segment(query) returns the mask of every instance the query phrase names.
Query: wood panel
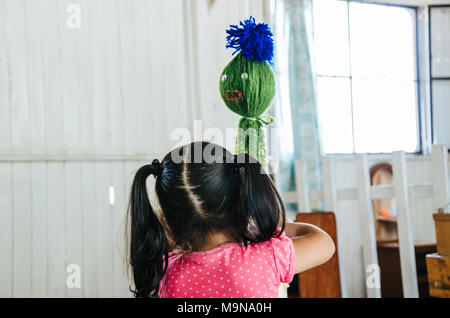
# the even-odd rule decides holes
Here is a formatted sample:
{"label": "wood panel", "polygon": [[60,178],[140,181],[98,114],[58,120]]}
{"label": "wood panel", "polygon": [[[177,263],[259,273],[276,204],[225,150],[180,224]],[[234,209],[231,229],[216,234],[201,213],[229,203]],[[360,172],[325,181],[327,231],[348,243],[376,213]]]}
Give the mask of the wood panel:
{"label": "wood panel", "polygon": [[31,254],[31,293],[32,297],[48,297],[48,260],[47,256],[48,248],[48,220],[47,165],[41,162],[35,162],[31,164],[31,172],[30,176],[31,182],[31,221],[32,225],[31,238],[32,245]]}
{"label": "wood panel", "polygon": [[125,242],[124,238],[126,217],[125,216],[125,212],[127,208],[128,200],[128,187],[125,186],[124,179],[124,162],[115,162],[111,164],[111,186],[113,186],[114,192],[114,203],[111,210],[112,216],[112,227],[113,259],[113,275],[113,297],[126,297],[131,295],[128,290],[129,283],[127,278],[126,265]]}
{"label": "wood panel", "polygon": [[11,146],[11,117],[10,102],[9,75],[10,71],[9,54],[7,38],[8,34],[7,22],[6,1],[0,1],[0,141],[0,153],[9,153]]}
{"label": "wood panel", "polygon": [[[93,76],[93,52],[91,34],[93,31],[93,24],[90,12],[87,8],[92,1],[85,0],[78,1],[83,11],[81,11],[81,28],[77,30],[72,30],[75,34],[76,47],[77,53],[77,66],[79,79],[78,82],[79,116],[80,120],[79,126],[80,142],[79,152],[88,154],[91,153],[96,153],[94,127],[94,108],[95,106],[93,101],[95,93],[94,87],[92,82]],[[71,150],[76,152],[76,149]]]}
{"label": "wood panel", "polygon": [[12,189],[13,227],[12,225],[13,235],[13,297],[31,297],[31,267],[32,263],[31,256],[31,232],[32,228],[31,219],[31,187],[29,175],[30,167],[30,163],[19,163],[12,166],[12,176],[13,180]]}
{"label": "wood panel", "polygon": [[[80,79],[78,69],[77,44],[76,40],[78,30],[67,27],[67,19],[66,8],[74,1],[68,0],[57,1],[57,25],[60,38],[59,45],[60,64],[61,88],[61,105],[63,129],[63,153],[73,153],[76,149],[80,149],[80,132],[79,89],[78,84]],[[103,91],[99,90],[99,94]]]}
{"label": "wood panel", "polygon": [[95,163],[96,185],[96,190],[97,202],[95,212],[97,219],[97,229],[96,229],[98,253],[97,258],[97,275],[98,279],[97,283],[98,297],[112,297],[113,293],[113,280],[111,279],[113,275],[113,235],[111,209],[109,202],[109,188],[111,184],[110,180],[111,176],[110,164],[100,163]]}
{"label": "wood panel", "polygon": [[29,118],[27,123],[30,134],[31,153],[36,154],[42,153],[46,146],[46,140],[45,136],[46,132],[44,95],[44,85],[43,78],[44,74],[42,38],[42,18],[41,7],[39,1],[25,1],[24,4],[25,15],[24,19],[26,34],[26,57],[27,75],[28,97]]}
{"label": "wood panel", "polygon": [[0,164],[0,279],[2,283],[0,286],[0,297],[11,297],[13,292],[13,232],[13,203],[12,196],[13,198],[12,180],[12,168],[10,163]]}
{"label": "wood panel", "polygon": [[[31,147],[31,138],[29,126],[30,114],[28,95],[28,79],[26,58],[27,50],[27,36],[25,26],[25,10],[23,1],[8,1],[6,5],[7,30],[15,32],[7,32],[6,42],[7,40],[8,50],[7,54],[8,58],[9,92],[10,108],[11,145],[16,153],[27,153]],[[8,17],[14,17],[14,19],[8,19]]]}
{"label": "wood panel", "polygon": [[311,269],[299,274],[299,290],[301,298],[341,298],[341,287],[340,280],[337,241],[337,232],[335,215],[331,212],[311,212],[309,213],[298,213],[296,219],[297,222],[302,222],[312,224],[327,232],[333,240],[336,247],[336,252],[329,261],[315,268]]}
{"label": "wood panel", "polygon": [[[40,149],[40,153],[53,154],[60,154],[64,152],[64,135],[63,108],[61,107],[62,91],[61,56],[59,52],[60,34],[58,7],[56,0],[50,0],[41,2],[41,24],[42,30],[41,34],[42,44],[42,56],[43,76],[42,80],[44,89],[43,96],[45,108],[44,114],[45,116],[45,148]],[[14,153],[17,151],[13,148],[10,153]]]}
{"label": "wood panel", "polygon": [[65,282],[66,278],[65,263],[65,243],[66,239],[65,234],[65,206],[64,199],[65,195],[64,182],[65,175],[64,170],[64,163],[58,162],[54,163],[48,163],[47,167],[48,171],[47,178],[47,195],[48,209],[47,228],[48,242],[47,251],[48,265],[47,269],[48,273],[48,297],[63,297],[67,296]]}
{"label": "wood panel", "polygon": [[[103,6],[105,21],[105,28],[111,32],[105,32],[107,68],[107,79],[109,115],[109,121],[111,144],[110,152],[114,154],[124,154],[124,127],[123,118],[125,110],[125,106],[122,99],[121,80],[121,70],[120,63],[121,57],[119,49],[121,44],[117,39],[117,35],[119,31],[117,4],[116,2],[109,5]],[[111,2],[107,1],[108,4]]]}
{"label": "wood panel", "polygon": [[[83,226],[84,224],[82,216],[82,195],[81,164],[78,162],[66,162],[64,165],[64,198],[65,234],[65,271],[67,271],[67,267],[72,264],[79,265],[81,270],[81,276],[83,273],[83,269],[82,265],[83,257]],[[82,289],[76,288],[67,288],[67,297],[82,297]]]}
{"label": "wood panel", "polygon": [[402,278],[403,293],[405,298],[418,298],[418,291],[416,265],[414,250],[414,241],[412,221],[409,194],[407,173],[406,170],[406,162],[405,153],[401,152],[394,152],[392,160],[394,192],[398,214],[397,221],[397,225],[399,241],[399,248]]}
{"label": "wood panel", "polygon": [[[178,127],[192,128],[193,119],[199,119],[201,114],[206,126],[235,129],[238,118],[225,107],[220,97],[217,84],[221,69],[226,63],[223,57],[231,58],[231,52],[225,49],[225,28],[243,17],[241,4],[219,1],[209,9],[198,2],[167,1],[81,0],[76,3],[80,6],[81,28],[69,28],[67,24],[70,0],[57,1],[2,0],[0,43],[0,119],[0,135],[4,141],[0,146],[0,156],[43,154],[120,154],[137,155],[167,152],[176,141],[171,140],[171,132]],[[198,10],[211,18],[202,22],[196,18]],[[260,5],[252,1],[252,10],[257,12]],[[228,12],[224,17],[223,8]],[[218,37],[216,31],[224,35]]]}
{"label": "wood panel", "polygon": [[430,295],[434,297],[450,298],[450,257],[442,255],[435,253],[426,255],[426,258]]}
{"label": "wood panel", "polygon": [[[367,154],[358,154],[356,159],[357,175],[357,182],[358,204],[360,216],[360,225],[362,237],[361,237],[363,245],[363,256],[364,268],[366,272],[373,265],[378,266],[378,262],[376,246],[376,239],[375,232],[374,217],[370,187],[369,169],[367,161]],[[366,283],[366,289],[367,297],[372,298],[381,298],[381,290],[375,286],[372,286]],[[379,280],[379,273],[373,273],[378,275],[377,279]]]}
{"label": "wood panel", "polygon": [[[130,296],[124,263],[123,223],[132,177],[144,158],[162,157],[176,141],[171,140],[171,132],[178,127],[193,128],[193,119],[210,118],[206,125],[235,128],[237,122],[236,117],[222,104],[217,85],[220,72],[232,52],[225,50],[225,27],[242,17],[243,4],[236,0],[231,3],[221,0],[199,22],[198,10],[209,10],[198,1],[122,0],[45,0],[0,0],[0,140],[0,281],[0,296],[69,297]],[[66,287],[67,267],[71,264],[81,265],[81,289]],[[79,4],[81,28],[68,28],[68,4]],[[259,12],[259,0],[250,2],[252,11]],[[109,189],[114,187],[115,203],[109,203]]]}
{"label": "wood panel", "polygon": [[[337,227],[342,228],[341,224],[343,224],[342,220],[345,216],[339,211],[346,211],[344,210],[340,210],[338,204],[336,179],[335,166],[335,162],[334,158],[328,157],[324,157],[322,162],[323,184],[323,193],[324,209],[330,211],[334,211],[336,218],[335,224],[336,222]],[[344,298],[348,295],[346,280],[346,271],[344,271],[344,267],[339,267],[340,273],[340,279],[341,293]],[[345,241],[342,236],[337,237],[336,249],[342,250],[343,245]],[[337,254],[340,263],[344,263],[343,255]]]}
{"label": "wood panel", "polygon": [[98,286],[97,282],[98,278],[97,271],[97,259],[98,255],[97,238],[98,225],[96,216],[97,206],[96,199],[97,201],[97,182],[95,169],[95,165],[91,162],[81,163],[82,202],[83,228],[83,261],[82,266],[83,270],[82,283],[82,287],[83,297],[98,297]]}

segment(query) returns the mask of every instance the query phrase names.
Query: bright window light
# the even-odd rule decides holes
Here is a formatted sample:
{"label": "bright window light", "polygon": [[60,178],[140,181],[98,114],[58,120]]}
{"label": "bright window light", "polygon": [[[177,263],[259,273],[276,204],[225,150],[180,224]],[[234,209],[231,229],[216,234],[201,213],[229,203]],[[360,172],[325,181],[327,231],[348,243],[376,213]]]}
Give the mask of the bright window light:
{"label": "bright window light", "polygon": [[316,62],[318,114],[324,151],[328,153],[352,153],[357,152],[384,153],[399,150],[414,152],[419,150],[418,96],[416,48],[416,11],[412,8],[334,0],[318,0],[313,2],[314,8],[314,50]]}

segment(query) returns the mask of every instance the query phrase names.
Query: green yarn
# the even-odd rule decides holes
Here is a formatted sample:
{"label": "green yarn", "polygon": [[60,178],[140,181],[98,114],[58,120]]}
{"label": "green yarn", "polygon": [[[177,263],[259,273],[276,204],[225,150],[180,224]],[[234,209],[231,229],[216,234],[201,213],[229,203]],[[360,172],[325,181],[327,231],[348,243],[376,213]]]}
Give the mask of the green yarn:
{"label": "green yarn", "polygon": [[252,60],[248,60],[239,53],[225,68],[221,75],[220,84],[220,90],[222,98],[229,109],[243,117],[239,122],[239,127],[236,139],[236,153],[246,152],[257,158],[264,166],[266,159],[266,149],[265,138],[262,126],[272,123],[273,119],[269,118],[267,122],[262,115],[271,104],[275,93],[275,81],[273,72],[268,62],[260,62]]}

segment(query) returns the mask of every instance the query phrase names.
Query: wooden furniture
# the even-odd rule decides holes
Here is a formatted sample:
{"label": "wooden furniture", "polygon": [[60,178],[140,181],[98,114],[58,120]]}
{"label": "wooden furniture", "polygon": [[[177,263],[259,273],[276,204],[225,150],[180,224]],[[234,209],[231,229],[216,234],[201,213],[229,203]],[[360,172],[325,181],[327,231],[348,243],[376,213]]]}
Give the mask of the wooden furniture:
{"label": "wooden furniture", "polygon": [[431,296],[436,297],[450,298],[450,257],[442,255],[435,253],[426,255],[426,260],[428,272],[429,290]]}
{"label": "wooden furniture", "polygon": [[434,213],[433,216],[435,226],[437,245],[437,249],[438,253],[444,256],[450,256],[450,213]]}
{"label": "wooden furniture", "polygon": [[[400,298],[404,296],[403,292],[399,250],[399,245],[398,241],[389,241],[387,242],[377,242],[377,250],[380,269],[381,289],[381,294],[383,298]],[[425,259],[426,254],[436,252],[436,244],[424,243],[416,243],[414,246],[416,265],[417,279],[419,293],[419,297],[424,298],[429,297],[428,287],[427,270]]]}
{"label": "wooden furniture", "polygon": [[439,213],[433,214],[436,229],[437,249],[438,253],[430,254],[426,256],[429,285],[429,291],[431,296],[436,297],[450,298],[450,213],[442,213],[443,208]]}
{"label": "wooden furniture", "polygon": [[[399,244],[402,289],[404,297],[409,298],[419,297],[413,229],[413,218],[412,213],[418,213],[417,209],[411,205],[412,199],[431,199],[436,211],[447,204],[450,184],[448,176],[448,151],[444,145],[432,145],[432,156],[410,157],[400,151],[393,152],[386,160],[392,165],[393,177],[391,184],[370,185],[370,178],[369,159],[367,154],[358,154],[343,161],[335,157],[329,156],[321,156],[322,189],[309,189],[309,179],[308,174],[312,170],[307,159],[296,160],[294,165],[296,190],[281,193],[284,204],[297,204],[297,210],[308,211],[319,208],[323,205],[324,209],[328,211],[334,211],[339,218],[339,232],[346,231],[350,232],[357,226],[360,234],[357,238],[352,232],[339,240],[340,260],[340,265],[343,266],[342,255],[357,255],[361,252],[359,244],[345,244],[350,240],[358,240],[362,245],[362,258],[353,258],[351,266],[340,271],[341,297],[350,297],[347,284],[352,283],[355,279],[366,288],[366,297],[371,298],[381,298],[381,288],[374,288],[365,282],[365,276],[360,278],[355,276],[350,268],[356,264],[362,267],[364,271],[373,264],[378,264],[377,244],[372,200],[385,199],[394,199],[397,212],[397,221],[377,218],[377,221],[383,221],[392,230],[396,227]],[[432,183],[428,178],[422,178],[412,183],[408,182],[407,163],[415,166],[432,175]],[[343,212],[342,201],[352,201],[358,203],[353,207],[347,206]],[[425,217],[423,213],[416,214],[418,222],[422,222]],[[358,218],[351,219],[346,216],[350,213],[358,213]],[[378,161],[371,157],[370,162]],[[342,253],[345,248],[346,254]]]}
{"label": "wooden furniture", "polygon": [[317,267],[304,272],[298,275],[298,280],[299,296],[302,298],[341,298],[341,291],[338,256],[337,243],[337,232],[335,215],[331,212],[312,212],[310,213],[298,213],[296,219],[297,222],[302,222],[312,224],[319,227],[330,235],[333,240],[336,247],[336,251],[332,258],[327,262]]}
{"label": "wooden furniture", "polygon": [[[372,200],[375,224],[376,241],[394,241],[398,240],[397,225],[397,216],[385,215],[396,209],[394,198],[382,198]],[[392,185],[393,181],[393,173],[391,164],[384,162],[371,166],[370,173],[370,178],[371,186],[375,186]]]}

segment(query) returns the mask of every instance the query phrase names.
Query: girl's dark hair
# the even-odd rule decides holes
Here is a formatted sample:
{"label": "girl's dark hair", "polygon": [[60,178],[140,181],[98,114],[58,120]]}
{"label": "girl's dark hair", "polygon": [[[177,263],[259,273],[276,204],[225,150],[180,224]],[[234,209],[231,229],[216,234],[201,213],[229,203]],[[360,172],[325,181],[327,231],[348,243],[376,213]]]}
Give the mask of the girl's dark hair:
{"label": "girl's dark hair", "polygon": [[[134,283],[132,291],[136,297],[155,297],[158,293],[159,283],[167,269],[169,242],[175,247],[187,251],[201,247],[210,234],[217,232],[225,232],[246,245],[250,242],[264,242],[275,236],[280,219],[284,230],[285,212],[280,195],[277,191],[272,180],[257,160],[247,154],[233,155],[221,146],[206,142],[194,142],[174,150],[165,156],[161,163],[156,160],[151,164],[143,166],[137,171],[132,185],[127,216],[127,226],[129,234],[129,260]],[[155,189],[161,210],[157,213],[150,203],[147,194],[146,181],[149,174],[156,177]]]}

